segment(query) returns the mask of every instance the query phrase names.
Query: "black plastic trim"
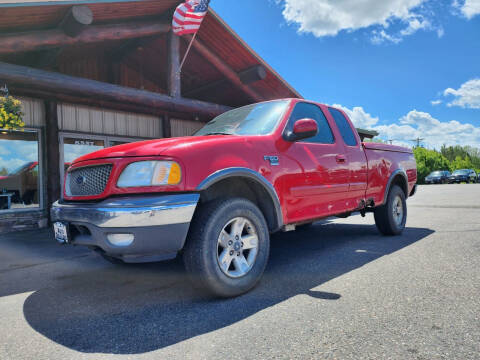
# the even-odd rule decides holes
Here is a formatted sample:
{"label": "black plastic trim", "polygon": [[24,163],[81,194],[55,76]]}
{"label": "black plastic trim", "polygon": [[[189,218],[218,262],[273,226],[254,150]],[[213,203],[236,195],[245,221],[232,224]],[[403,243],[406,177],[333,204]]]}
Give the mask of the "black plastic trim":
{"label": "black plastic trim", "polygon": [[198,191],[202,191],[207,189],[214,184],[222,180],[232,177],[242,177],[251,179],[262,185],[269,195],[274,205],[277,222],[277,227],[274,231],[281,229],[283,225],[283,215],[279,199],[275,189],[271,183],[267,179],[257,172],[248,168],[237,167],[220,170],[212,174],[199,184],[197,188]]}

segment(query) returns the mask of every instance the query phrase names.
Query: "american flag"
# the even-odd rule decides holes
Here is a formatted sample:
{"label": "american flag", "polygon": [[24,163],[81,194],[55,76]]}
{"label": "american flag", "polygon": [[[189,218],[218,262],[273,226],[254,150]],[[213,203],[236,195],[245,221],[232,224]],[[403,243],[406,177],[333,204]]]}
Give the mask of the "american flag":
{"label": "american flag", "polygon": [[174,33],[178,35],[191,34],[196,33],[199,29],[202,22],[204,18],[207,13],[210,0],[188,0],[177,7],[174,14],[172,24]]}

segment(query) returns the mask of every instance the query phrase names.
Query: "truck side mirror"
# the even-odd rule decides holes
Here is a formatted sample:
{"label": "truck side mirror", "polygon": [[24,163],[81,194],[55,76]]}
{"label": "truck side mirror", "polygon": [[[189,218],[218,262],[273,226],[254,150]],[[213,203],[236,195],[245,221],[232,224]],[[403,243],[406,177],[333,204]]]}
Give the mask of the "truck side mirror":
{"label": "truck side mirror", "polygon": [[318,126],[315,120],[308,118],[304,118],[306,119],[301,119],[296,121],[293,126],[293,131],[289,132],[286,137],[287,140],[292,142],[301,140],[313,137],[318,134]]}

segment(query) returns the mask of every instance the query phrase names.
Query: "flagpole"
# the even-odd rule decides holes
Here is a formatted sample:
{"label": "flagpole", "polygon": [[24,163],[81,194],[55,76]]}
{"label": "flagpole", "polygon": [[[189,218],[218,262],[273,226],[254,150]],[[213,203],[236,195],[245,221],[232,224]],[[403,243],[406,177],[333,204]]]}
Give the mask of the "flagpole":
{"label": "flagpole", "polygon": [[185,54],[179,67],[179,68],[178,72],[181,73],[182,68],[190,51],[194,41],[197,35],[198,31],[196,32],[195,32],[189,44]]}

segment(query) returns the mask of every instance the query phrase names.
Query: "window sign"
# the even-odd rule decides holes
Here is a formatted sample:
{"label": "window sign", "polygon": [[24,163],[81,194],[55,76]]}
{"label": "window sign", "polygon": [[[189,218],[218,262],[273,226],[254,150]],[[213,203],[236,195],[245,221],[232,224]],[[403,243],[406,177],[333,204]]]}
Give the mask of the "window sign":
{"label": "window sign", "polygon": [[76,145],[82,145],[91,146],[95,146],[95,141],[83,140],[75,140],[74,143]]}
{"label": "window sign", "polygon": [[100,140],[90,139],[84,139],[65,137],[64,140],[64,163],[69,165],[74,160],[84,155],[103,149],[105,146],[104,140],[98,139]]}

